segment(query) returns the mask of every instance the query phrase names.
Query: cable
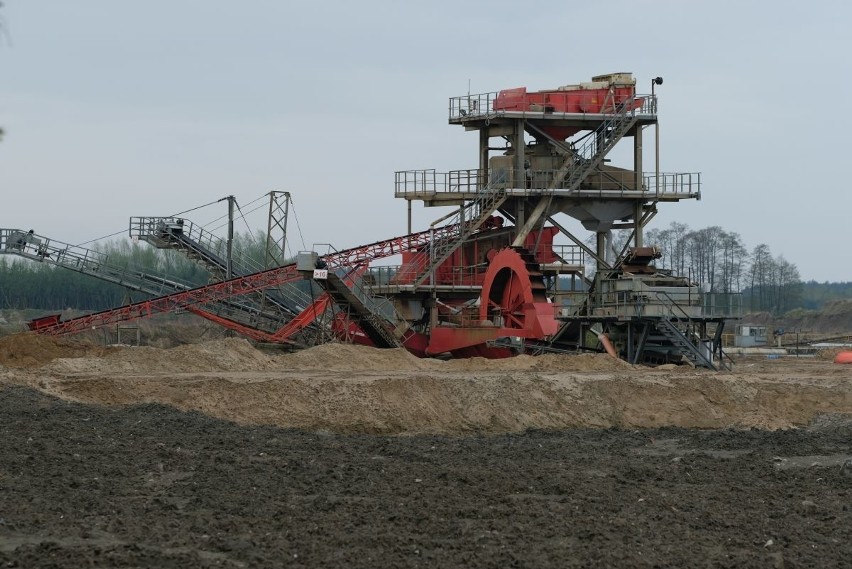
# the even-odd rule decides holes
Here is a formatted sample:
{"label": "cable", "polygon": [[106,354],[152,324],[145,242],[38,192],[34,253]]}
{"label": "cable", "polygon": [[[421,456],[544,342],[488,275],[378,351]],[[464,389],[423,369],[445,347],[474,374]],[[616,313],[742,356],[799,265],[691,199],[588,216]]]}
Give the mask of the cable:
{"label": "cable", "polygon": [[234,201],[241,218],[246,226],[248,231],[248,233],[251,237],[251,229],[247,222],[247,221],[236,199]]}
{"label": "cable", "polygon": [[100,237],[96,238],[74,245],[74,247],[81,247],[84,245],[97,241],[118,235],[123,233],[127,231],[125,228],[116,232]]}
{"label": "cable", "polygon": [[[218,226],[211,229],[207,228],[207,231],[214,232],[228,225],[228,221]],[[253,209],[248,211],[246,215],[250,214],[262,208],[266,207],[266,204],[261,204]],[[219,221],[218,220],[213,221]]]}
{"label": "cable", "polygon": [[[127,229],[123,229],[110,234],[89,240],[75,245],[75,247],[81,247],[88,244],[115,236],[125,232]],[[210,202],[210,203],[199,206],[177,213],[173,214],[168,217],[176,217],[195,210],[214,204],[219,202]]]}
{"label": "cable", "polygon": [[216,200],[216,201],[192,208],[178,213],[173,214],[169,217],[176,217],[208,206],[213,205],[217,203],[222,200]]}
{"label": "cable", "polygon": [[291,196],[290,202],[293,212],[294,218],[296,222],[297,229],[299,233],[302,244],[303,250],[307,250],[304,239],[296,211],[295,206]]}
{"label": "cable", "polygon": [[[228,213],[212,220],[206,224],[201,227],[207,229],[210,225],[228,217]],[[247,207],[264,198],[266,194],[265,194],[247,203]],[[210,231],[214,231],[223,227],[227,224],[223,224]],[[217,200],[216,204],[217,203],[223,200]],[[257,211],[256,210],[251,211]]]}

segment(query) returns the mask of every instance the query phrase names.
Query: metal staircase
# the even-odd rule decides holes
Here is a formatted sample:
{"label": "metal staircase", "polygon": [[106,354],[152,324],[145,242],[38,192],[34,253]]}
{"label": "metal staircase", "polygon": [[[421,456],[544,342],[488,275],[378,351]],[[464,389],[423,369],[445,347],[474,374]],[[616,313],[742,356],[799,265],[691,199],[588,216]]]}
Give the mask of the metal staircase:
{"label": "metal staircase", "polygon": [[[442,239],[433,241],[429,247],[429,262],[413,281],[415,287],[421,286],[432,274],[435,269],[448,259],[453,252],[488,220],[491,216],[508,198],[505,187],[494,187],[489,183],[483,190],[478,193],[477,198],[458,211],[455,215],[450,218],[450,225],[457,225],[459,229],[455,235],[448,235]],[[465,210],[470,212],[469,218],[464,219]]]}
{"label": "metal staircase", "polygon": [[572,154],[568,155],[560,168],[556,173],[549,189],[553,190],[559,187],[566,175],[568,176],[564,187],[569,192],[576,191],[586,177],[599,167],[604,158],[615,145],[637,124],[639,117],[636,106],[636,101],[631,98],[621,103],[611,115],[594,131],[586,137],[586,141]]}
{"label": "metal staircase", "polygon": [[690,341],[676,325],[671,318],[665,317],[656,321],[656,329],[667,338],[670,343],[677,348],[681,355],[687,359],[694,367],[704,367],[716,371],[717,368],[710,359],[707,358],[700,348]]}
{"label": "metal staircase", "polygon": [[[131,291],[138,292],[153,297],[161,296],[192,289],[197,285],[165,277],[143,269],[111,260],[108,254],[51,239],[33,232],[16,229],[0,229],[0,254],[11,254],[70,270],[121,286]],[[272,312],[266,312],[246,301],[227,300],[218,302],[208,307],[216,315],[230,319],[240,323],[275,330],[281,326],[282,320],[279,314]]]}
{"label": "metal staircase", "polygon": [[[199,306],[219,302],[230,302],[239,297],[263,290],[302,280],[304,276],[298,271],[295,262],[264,271],[169,294],[123,306],[63,321],[56,320],[34,330],[41,334],[58,335],[77,333],[95,327],[182,310],[192,310]],[[457,232],[456,226],[442,226],[429,231],[410,234],[331,253],[322,257],[330,268],[349,267],[409,251],[421,250],[436,236],[442,236]],[[302,324],[306,324],[323,312],[310,305],[303,312],[304,318]],[[281,335],[276,334],[271,340],[281,339]]]}
{"label": "metal staircase", "polygon": [[[225,240],[183,218],[165,217],[131,217],[130,222],[130,236],[144,241],[158,248],[168,248],[181,251],[188,257],[201,263],[221,280],[227,277],[228,270],[227,255],[227,245]],[[297,313],[312,302],[311,297],[292,284],[277,288],[274,293],[263,291],[262,297],[258,299],[262,305],[269,304],[271,309],[290,315]],[[247,275],[263,271],[266,267],[235,250],[236,255],[232,258],[231,267],[233,275]]]}
{"label": "metal staircase", "polygon": [[[576,191],[587,176],[597,169],[606,155],[638,122],[637,105],[636,100],[630,98],[619,105],[598,128],[589,135],[583,145],[574,151],[565,153],[565,159],[547,191],[552,191],[561,187],[569,192]],[[429,277],[436,267],[440,265],[505,202],[508,196],[504,186],[489,182],[468,205],[458,211],[451,219],[450,224],[456,224],[460,227],[458,234],[432,244],[430,248],[430,259],[424,270],[414,280],[414,286],[421,286]],[[544,201],[542,207],[537,208],[525,225],[533,226],[544,213]],[[465,210],[470,212],[468,219],[464,219]],[[558,146],[564,151],[564,143]],[[566,174],[567,180],[563,187]]]}
{"label": "metal staircase", "polygon": [[350,286],[339,276],[333,271],[329,271],[327,279],[320,282],[334,302],[340,307],[345,310],[349,319],[357,323],[377,348],[392,348],[401,347],[401,342],[391,329],[392,324],[380,311],[374,300],[356,285]]}

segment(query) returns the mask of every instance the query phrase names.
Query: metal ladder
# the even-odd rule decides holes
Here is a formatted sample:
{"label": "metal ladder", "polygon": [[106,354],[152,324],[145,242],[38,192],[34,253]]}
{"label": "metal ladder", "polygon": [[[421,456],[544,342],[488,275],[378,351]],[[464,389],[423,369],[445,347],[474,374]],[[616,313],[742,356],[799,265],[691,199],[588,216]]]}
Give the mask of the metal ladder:
{"label": "metal ladder", "polygon": [[[156,274],[148,270],[128,265],[121,266],[110,259],[108,254],[51,239],[44,236],[16,229],[0,229],[0,254],[11,254],[70,270],[121,286],[132,291],[155,297],[196,288],[197,284],[182,282]],[[212,308],[215,314],[229,318],[238,322],[257,325],[262,319],[266,328],[277,329],[281,324],[281,317],[276,313],[266,313],[256,306],[241,301],[229,300],[216,303]]]}
{"label": "metal ladder", "polygon": [[[183,218],[161,217],[132,217],[130,223],[130,236],[145,241],[158,248],[171,248],[181,251],[190,258],[198,261],[221,278],[225,278],[227,274],[227,261],[224,255],[227,248],[225,240]],[[310,296],[293,285],[279,287],[274,295],[265,290],[263,300],[272,305],[272,309],[280,311],[290,316],[312,303]],[[257,273],[266,269],[262,265],[237,251],[236,259],[232,261],[232,271],[234,275],[245,275]]]}
{"label": "metal ladder", "polygon": [[[548,190],[552,191],[560,186],[562,180],[568,175],[566,188],[569,192],[576,191],[584,179],[598,167],[605,156],[637,123],[636,101],[631,97],[619,105],[611,115],[589,136],[587,141],[574,153],[567,155]],[[430,248],[430,261],[423,272],[414,280],[414,287],[422,285],[437,267],[442,263],[505,202],[508,196],[505,187],[494,187],[490,181],[469,205],[459,210],[449,223],[459,225],[460,229],[457,235],[435,243]],[[463,218],[466,208],[472,213],[467,221]]]}
{"label": "metal ladder", "polygon": [[392,348],[401,347],[402,344],[396,334],[391,329],[391,322],[379,313],[378,307],[370,296],[357,285],[348,286],[344,280],[333,271],[329,271],[327,278],[322,285],[337,305],[346,310],[353,320],[357,322],[376,347],[383,348]]}
{"label": "metal ladder", "polygon": [[[489,183],[478,194],[476,199],[466,206],[458,211],[450,218],[449,225],[458,225],[459,229],[457,234],[447,236],[430,244],[429,249],[430,260],[423,270],[412,282],[415,287],[421,286],[432,274],[435,268],[439,266],[465,241],[505,202],[508,196],[505,188],[499,187],[494,187]],[[470,210],[470,217],[465,221],[464,210]]]}
{"label": "metal ladder", "polygon": [[619,105],[612,114],[597,129],[587,136],[587,140],[573,154],[567,155],[563,164],[557,172],[549,190],[557,189],[567,174],[565,189],[571,192],[576,191],[584,180],[600,165],[606,155],[638,122],[635,99],[630,98]]}
{"label": "metal ladder", "polygon": [[675,324],[669,317],[663,317],[656,322],[656,329],[666,337],[672,345],[676,347],[682,355],[696,367],[703,367],[718,371],[717,367],[703,354],[699,347],[692,343]]}

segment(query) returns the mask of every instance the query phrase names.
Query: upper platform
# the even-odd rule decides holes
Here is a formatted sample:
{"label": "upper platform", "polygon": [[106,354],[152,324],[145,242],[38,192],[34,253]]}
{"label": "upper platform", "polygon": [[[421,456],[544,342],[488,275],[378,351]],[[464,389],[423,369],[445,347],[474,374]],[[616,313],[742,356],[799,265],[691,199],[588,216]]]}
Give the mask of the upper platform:
{"label": "upper platform", "polygon": [[630,112],[636,115],[638,125],[654,124],[657,120],[658,101],[655,94],[646,95],[636,94],[634,82],[629,74],[616,74],[596,78],[592,82],[566,86],[551,90],[529,92],[524,87],[479,94],[469,94],[449,99],[449,124],[462,124],[469,129],[478,129],[491,124],[518,119],[543,121],[553,138],[564,139],[581,130],[592,129],[615,114]]}
{"label": "upper platform", "polygon": [[641,187],[637,188],[635,172],[614,168],[608,169],[590,176],[577,190],[569,191],[563,188],[565,182],[557,181],[560,172],[547,170],[532,170],[528,187],[519,187],[510,180],[496,180],[484,170],[460,170],[448,172],[439,172],[430,169],[401,171],[395,172],[395,198],[423,201],[427,207],[459,204],[476,198],[486,187],[504,189],[508,195],[516,197],[550,195],[563,198],[674,202],[686,199],[701,199],[701,174],[697,173],[643,173]]}

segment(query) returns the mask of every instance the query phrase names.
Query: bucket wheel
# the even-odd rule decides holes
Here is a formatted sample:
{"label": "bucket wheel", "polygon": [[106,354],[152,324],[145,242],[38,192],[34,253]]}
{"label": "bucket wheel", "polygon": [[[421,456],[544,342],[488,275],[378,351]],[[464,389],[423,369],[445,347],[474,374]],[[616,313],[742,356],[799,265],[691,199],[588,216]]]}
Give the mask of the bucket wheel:
{"label": "bucket wheel", "polygon": [[536,324],[528,321],[530,314],[529,307],[536,303],[547,303],[544,281],[538,265],[531,254],[522,248],[507,248],[499,251],[492,257],[484,278],[481,295],[480,312],[480,320],[489,320],[502,327],[523,330],[533,330]]}

